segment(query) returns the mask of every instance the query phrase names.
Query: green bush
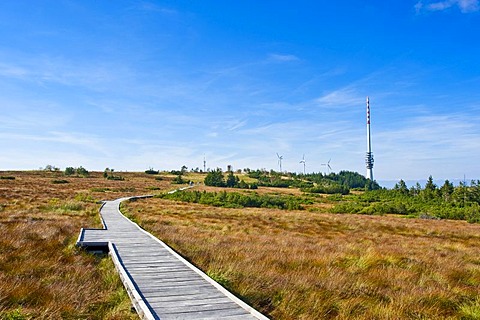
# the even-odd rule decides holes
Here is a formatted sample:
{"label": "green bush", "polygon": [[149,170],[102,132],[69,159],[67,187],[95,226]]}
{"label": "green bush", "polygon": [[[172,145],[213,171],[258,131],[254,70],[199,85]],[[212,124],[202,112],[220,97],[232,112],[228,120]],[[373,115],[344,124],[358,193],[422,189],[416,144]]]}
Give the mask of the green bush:
{"label": "green bush", "polygon": [[205,185],[210,186],[221,187],[225,187],[226,183],[222,172],[220,169],[217,169],[213,171],[210,171],[207,175],[204,180]]}
{"label": "green bush", "polygon": [[52,183],[55,184],[64,184],[69,183],[69,181],[61,179],[57,180],[52,180]]}
{"label": "green bush", "polygon": [[303,208],[302,204],[309,203],[309,200],[291,196],[261,195],[254,192],[246,194],[235,192],[227,192],[223,191],[219,192],[181,191],[170,194],[164,194],[157,196],[162,198],[187,202],[198,203],[213,206],[235,208],[249,207],[272,208],[290,210],[302,210]]}
{"label": "green bush", "polygon": [[120,176],[110,175],[105,178],[108,180],[123,181],[125,180],[124,177]]}
{"label": "green bush", "polygon": [[312,193],[333,194],[340,194],[345,195],[349,194],[349,188],[343,185],[335,184],[337,183],[332,183],[330,184],[320,185],[310,188],[303,188],[302,191]]}

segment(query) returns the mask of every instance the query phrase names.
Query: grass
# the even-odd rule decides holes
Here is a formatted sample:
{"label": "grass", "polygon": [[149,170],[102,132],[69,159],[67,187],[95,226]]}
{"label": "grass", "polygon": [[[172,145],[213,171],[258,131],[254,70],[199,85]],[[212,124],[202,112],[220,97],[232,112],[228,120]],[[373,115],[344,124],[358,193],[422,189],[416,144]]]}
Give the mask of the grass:
{"label": "grass", "polygon": [[[305,210],[284,210],[265,208],[224,208],[157,198],[139,200],[122,205],[122,210],[150,231],[169,244],[212,277],[260,311],[276,319],[480,319],[480,225],[461,221],[408,219],[392,216],[366,216],[328,213],[334,204],[345,199],[340,196],[313,195],[308,197],[313,203],[304,204]],[[0,176],[13,178],[0,180],[0,308],[0,319],[134,319],[138,316],[130,311],[131,305],[109,258],[94,257],[74,247],[80,227],[101,227],[97,201],[114,199],[126,196],[160,193],[175,188],[169,183],[175,176],[162,175],[162,180],[156,180],[157,176],[140,173],[121,173],[125,181],[106,180],[101,173],[91,172],[89,178],[69,177],[67,184],[53,184],[53,180],[64,180],[62,172],[0,172]],[[303,196],[298,189],[259,188],[256,192],[260,195],[279,196]],[[221,190],[239,192],[243,191],[196,186],[195,190],[214,192]]]}
{"label": "grass", "polygon": [[[91,173],[89,178],[69,177],[69,184],[59,184],[51,182],[64,179],[61,172],[0,172],[0,176],[13,178],[0,180],[0,319],[138,319],[137,314],[131,311],[131,303],[109,257],[96,257],[76,248],[75,243],[81,227],[101,227],[98,211],[99,206],[96,202],[102,199],[114,199],[125,196],[152,193],[147,187],[154,185],[164,189],[168,186],[168,182],[158,182],[152,177],[147,178],[145,174],[125,174],[126,181],[110,181],[103,178],[102,173]],[[103,190],[114,190],[111,194]]]}
{"label": "grass", "polygon": [[480,284],[480,227],[462,221],[407,219],[390,216],[370,216],[331,214],[307,211],[289,211],[261,208],[222,208],[157,198],[128,203],[122,208],[144,227],[158,236],[226,287],[263,313],[275,319],[478,319],[480,306],[478,296]]}

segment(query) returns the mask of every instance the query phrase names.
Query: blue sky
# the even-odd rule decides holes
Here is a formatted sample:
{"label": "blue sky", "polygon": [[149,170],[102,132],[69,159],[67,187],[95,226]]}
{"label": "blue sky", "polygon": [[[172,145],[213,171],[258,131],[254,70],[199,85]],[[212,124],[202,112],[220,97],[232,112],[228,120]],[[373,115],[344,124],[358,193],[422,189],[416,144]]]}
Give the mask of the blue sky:
{"label": "blue sky", "polygon": [[304,167],[299,162],[305,154],[307,172],[325,171],[325,164],[330,158],[333,171],[348,170],[365,173],[366,132],[365,127],[365,98],[369,95],[372,112],[372,147],[375,159],[374,175],[377,180],[423,179],[431,175],[436,179],[480,178],[480,136],[480,5],[478,0],[326,1],[77,1],[57,0],[36,2],[5,0],[0,4],[0,169],[35,169],[50,164],[61,168],[83,166],[90,170],[102,170],[107,167],[118,170],[177,169],[182,166],[203,168],[204,154],[209,168],[221,167],[278,169],[276,152],[283,155],[283,170],[302,172]]}

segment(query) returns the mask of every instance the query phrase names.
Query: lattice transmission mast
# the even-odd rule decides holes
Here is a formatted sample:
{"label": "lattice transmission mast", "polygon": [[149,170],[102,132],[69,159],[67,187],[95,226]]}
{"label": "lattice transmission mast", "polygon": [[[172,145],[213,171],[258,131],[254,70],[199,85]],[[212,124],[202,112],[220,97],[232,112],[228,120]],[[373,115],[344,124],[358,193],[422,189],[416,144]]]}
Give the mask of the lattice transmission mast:
{"label": "lattice transmission mast", "polygon": [[366,102],[367,110],[366,109],[367,117],[367,149],[365,161],[366,161],[366,167],[367,171],[366,178],[370,179],[371,181],[375,180],[373,178],[373,170],[374,160],[371,145],[371,138],[370,125],[371,121],[370,112],[369,97],[366,98]]}

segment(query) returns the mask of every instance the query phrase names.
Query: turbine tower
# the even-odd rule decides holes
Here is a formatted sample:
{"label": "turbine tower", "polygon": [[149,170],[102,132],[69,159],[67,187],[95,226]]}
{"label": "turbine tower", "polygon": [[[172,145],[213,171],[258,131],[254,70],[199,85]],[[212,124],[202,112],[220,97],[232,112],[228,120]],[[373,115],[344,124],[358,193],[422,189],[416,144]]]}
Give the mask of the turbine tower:
{"label": "turbine tower", "polygon": [[306,167],[305,169],[306,165],[305,154],[303,154],[302,160],[299,162],[303,164],[303,172],[305,176],[306,174]]}
{"label": "turbine tower", "polygon": [[367,171],[366,178],[371,179],[369,180],[374,181],[373,176],[373,169],[374,161],[373,154],[371,149],[371,145],[370,118],[370,112],[369,97],[367,96],[366,100],[367,112],[366,110],[367,116],[367,149],[365,161],[366,161],[366,167]]}
{"label": "turbine tower", "polygon": [[282,164],[283,156],[280,156],[277,152],[276,154],[278,158],[278,161],[280,172],[282,172]]}

